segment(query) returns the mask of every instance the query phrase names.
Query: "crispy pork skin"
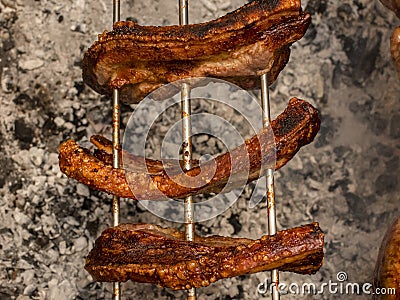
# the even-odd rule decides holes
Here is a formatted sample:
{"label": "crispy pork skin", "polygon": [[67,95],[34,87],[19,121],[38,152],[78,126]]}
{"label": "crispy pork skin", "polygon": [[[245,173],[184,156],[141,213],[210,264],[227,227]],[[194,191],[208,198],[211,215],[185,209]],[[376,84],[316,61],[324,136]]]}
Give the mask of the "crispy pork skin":
{"label": "crispy pork skin", "polygon": [[185,241],[185,233],[176,230],[162,228],[155,225],[143,224],[123,224],[105,230],[96,241],[86,260],[85,268],[96,281],[123,282],[129,280],[156,284],[174,289],[185,289],[203,287],[223,278],[227,278],[269,270],[277,268],[282,271],[289,271],[304,274],[313,274],[322,266],[323,258],[324,234],[316,222],[311,224],[281,231],[272,236],[266,235],[257,240],[216,236],[204,237],[196,236],[193,242]]}
{"label": "crispy pork skin", "polygon": [[260,74],[269,74],[269,84],[273,82],[288,61],[290,53],[290,45],[303,37],[310,23],[310,15],[301,11],[301,0],[255,0],[220,18],[205,23],[180,26],[141,26],[131,21],[117,22],[111,31],[100,34],[98,40],[85,53],[82,64],[84,82],[101,94],[111,94],[114,88],[120,89],[120,96],[123,101],[129,103],[137,103],[150,93],[164,84],[181,79],[200,77],[211,77],[227,79],[245,88],[258,87]]}
{"label": "crispy pork skin", "polygon": [[[90,139],[91,143],[97,147],[94,152],[94,156],[101,160],[107,164],[112,165],[113,159],[113,144],[111,143],[113,142],[101,135],[93,135]],[[164,159],[163,161],[146,158],[143,165],[146,167],[142,170],[151,174],[155,174],[161,172],[166,168],[174,168],[179,165],[182,169],[184,165],[183,160]],[[122,165],[124,160],[126,164],[133,167],[137,170],[141,167],[143,161],[143,157],[129,153],[125,151],[120,151],[120,156],[121,158],[120,165]],[[199,161],[194,159],[191,162],[193,167],[199,166]],[[122,161],[122,157],[124,158]]]}
{"label": "crispy pork skin", "polygon": [[384,289],[386,290],[386,294],[382,295],[375,294],[373,299],[388,300],[400,300],[400,215],[389,227],[382,241],[377,260],[375,270],[375,279],[374,284],[375,288]]}
{"label": "crispy pork skin", "polygon": [[125,169],[113,169],[109,159],[104,159],[104,154],[97,157],[91,154],[89,150],[81,147],[72,140],[68,140],[62,143],[59,148],[59,160],[60,170],[65,174],[92,188],[126,198],[141,200],[159,200],[168,198],[183,198],[189,195],[208,193],[226,192],[243,185],[243,184],[257,179],[265,175],[267,168],[279,169],[284,165],[299,151],[301,147],[312,142],[320,128],[320,121],[317,110],[308,102],[292,97],[288,106],[271,124],[274,137],[269,130],[262,129],[260,133],[247,140],[241,145],[231,151],[220,155],[183,173],[179,164],[172,165],[142,158],[143,165],[134,164],[139,157],[133,156],[129,158],[132,162],[131,166],[123,165]]}

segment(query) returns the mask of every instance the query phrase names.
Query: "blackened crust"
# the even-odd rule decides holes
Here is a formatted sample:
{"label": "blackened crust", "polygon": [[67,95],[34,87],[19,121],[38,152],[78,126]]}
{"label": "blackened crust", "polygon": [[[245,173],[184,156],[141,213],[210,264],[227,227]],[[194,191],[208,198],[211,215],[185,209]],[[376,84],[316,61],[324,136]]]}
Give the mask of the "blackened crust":
{"label": "blackened crust", "polygon": [[[136,103],[163,84],[186,78],[201,77],[212,77],[230,80],[245,88],[258,88],[257,75],[269,73],[269,84],[274,81],[287,62],[289,51],[281,49],[288,49],[292,43],[302,38],[310,23],[311,19],[309,14],[302,12],[299,0],[281,1],[272,1],[258,0],[250,3],[218,19],[205,23],[180,26],[141,26],[133,22],[119,22],[114,25],[113,31],[101,34],[98,41],[93,44],[85,54],[82,65],[84,82],[101,94],[111,94],[113,89],[120,89],[123,102]],[[252,78],[242,85],[240,78]]]}
{"label": "blackened crust", "polygon": [[[241,186],[240,179],[244,177],[249,182],[264,176],[267,168],[273,168],[276,159],[275,169],[278,169],[285,165],[302,147],[312,142],[319,129],[320,122],[317,110],[310,104],[303,100],[292,98],[288,106],[271,124],[275,137],[271,138],[269,130],[264,130],[230,152],[219,155],[213,160],[204,163],[201,167],[197,166],[184,173],[179,172],[180,168],[178,164],[178,172],[163,170],[157,162],[148,160],[147,165],[148,170],[155,170],[151,174],[144,168],[135,168],[124,171],[123,169],[115,169],[109,164],[90,154],[88,150],[77,145],[75,141],[69,140],[62,143],[59,148],[59,158],[60,170],[65,174],[94,189],[107,192],[122,197],[143,200],[158,200],[168,198],[183,198],[190,195],[209,193],[219,193],[223,188],[225,192]],[[203,178],[201,176],[195,177],[200,173],[212,176]],[[127,182],[135,182],[131,186]],[[230,186],[226,186],[229,179]],[[249,161],[249,166],[244,162]]]}
{"label": "blackened crust", "polygon": [[93,277],[96,281],[123,282],[128,280],[151,283],[174,289],[187,289],[193,287],[203,287],[221,279],[270,270],[276,268],[282,271],[289,271],[304,274],[313,274],[322,266],[323,258],[324,234],[316,222],[303,226],[281,231],[272,236],[264,236],[257,240],[216,236],[204,237],[196,236],[194,242],[185,241],[183,232],[167,228],[163,228],[149,224],[122,224],[116,227],[106,229],[96,241],[93,249],[87,257],[85,268]]}

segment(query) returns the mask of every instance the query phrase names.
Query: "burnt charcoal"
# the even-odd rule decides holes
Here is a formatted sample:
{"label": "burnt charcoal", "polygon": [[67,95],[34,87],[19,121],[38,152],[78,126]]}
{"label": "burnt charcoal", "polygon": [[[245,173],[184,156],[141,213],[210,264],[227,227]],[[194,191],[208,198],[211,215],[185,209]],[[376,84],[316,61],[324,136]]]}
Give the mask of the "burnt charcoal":
{"label": "burnt charcoal", "polygon": [[365,27],[358,27],[355,36],[342,36],[343,44],[343,48],[349,60],[350,60],[351,68],[347,74],[354,83],[358,85],[362,83],[367,79],[370,78],[373,72],[376,68],[376,61],[379,56],[379,49],[383,35],[379,32],[368,32],[365,38]]}
{"label": "burnt charcoal", "polygon": [[377,135],[381,135],[384,134],[388,126],[388,122],[389,123],[386,116],[382,116],[377,114],[375,114],[372,118],[370,122],[370,127],[372,127],[372,131]]}
{"label": "burnt charcoal", "polygon": [[[379,143],[375,146],[375,148],[379,156],[388,157],[392,157],[394,153],[394,149],[390,146],[385,144]],[[398,167],[398,163],[397,162],[396,167]],[[397,156],[396,159],[398,159]]]}
{"label": "burnt charcoal", "polygon": [[[316,38],[318,34],[318,30],[316,26],[315,26],[311,23],[301,42],[302,43],[305,45],[308,45],[312,43]],[[318,44],[315,46],[318,47]]]}
{"label": "burnt charcoal", "polygon": [[396,139],[400,138],[400,115],[398,114],[393,114],[390,119],[390,128],[389,132],[391,137],[395,139]]}
{"label": "burnt charcoal", "polygon": [[85,88],[85,83],[84,85],[83,81],[75,81],[74,84],[75,89],[76,87],[78,94],[77,92],[77,96],[78,96],[83,92]]}
{"label": "burnt charcoal", "polygon": [[2,171],[0,173],[0,188],[1,188],[5,185],[8,180],[10,176],[10,172],[14,169],[14,167],[11,161],[3,157],[1,157],[0,160],[0,167]]}
{"label": "burnt charcoal", "polygon": [[47,117],[42,128],[42,133],[46,136],[51,136],[57,134],[59,131],[55,122],[54,121],[54,117],[55,116],[51,115]]}
{"label": "burnt charcoal", "polygon": [[15,138],[19,140],[20,142],[21,148],[26,149],[28,149],[33,140],[34,135],[34,131],[30,125],[26,124],[24,120],[22,119],[16,119],[14,123],[14,132]]}
{"label": "burnt charcoal", "polygon": [[366,212],[366,208],[367,204],[363,198],[353,193],[349,192],[344,194],[347,203],[350,209],[351,213],[351,215],[360,219],[361,219],[365,218]]}
{"label": "burnt charcoal", "polygon": [[338,18],[342,20],[342,22],[348,22],[351,17],[352,13],[353,13],[353,9],[351,5],[347,3],[345,3],[341,5],[337,8],[337,14]]}
{"label": "burnt charcoal", "polygon": [[390,174],[385,173],[380,175],[377,179],[375,184],[376,188],[376,193],[379,195],[384,195],[384,194],[392,192],[396,190],[398,185],[398,179],[397,177]]}
{"label": "burnt charcoal", "polygon": [[388,174],[391,174],[396,175],[399,169],[400,165],[400,159],[397,155],[396,157],[394,157],[388,161],[386,163],[386,169]]}
{"label": "burnt charcoal", "polygon": [[333,192],[339,188],[343,191],[347,192],[349,190],[348,186],[353,182],[350,179],[346,178],[342,179],[340,179],[335,182],[334,184],[329,186],[328,190],[331,192]]}
{"label": "burnt charcoal", "polygon": [[232,215],[228,218],[228,222],[233,226],[234,230],[234,235],[240,232],[242,227],[242,226],[239,220],[239,215],[237,214],[230,214]]}
{"label": "burnt charcoal", "polygon": [[33,100],[28,94],[24,93],[19,93],[18,96],[13,99],[13,101],[14,103],[27,109],[34,109],[37,105],[37,98],[33,98]]}
{"label": "burnt charcoal", "polygon": [[96,220],[90,221],[87,222],[86,227],[86,231],[87,229],[90,235],[95,237],[98,234],[99,222],[96,218]]}
{"label": "burnt charcoal", "polygon": [[357,115],[364,114],[368,112],[369,114],[372,110],[374,105],[374,100],[371,98],[365,98],[367,99],[362,99],[362,101],[351,101],[349,105],[349,110],[353,113]]}
{"label": "burnt charcoal", "polygon": [[317,14],[322,14],[326,13],[327,9],[327,0],[310,0],[312,1],[308,1],[306,8],[304,9],[312,14],[312,15]]}
{"label": "burnt charcoal", "polygon": [[49,245],[49,237],[45,235],[41,235],[43,236],[38,236],[35,240],[35,244],[39,249],[43,249],[47,246]]}
{"label": "burnt charcoal", "polygon": [[347,152],[351,151],[351,148],[347,146],[340,145],[340,146],[335,147],[333,150],[333,151],[337,157],[342,158]]}
{"label": "burnt charcoal", "polygon": [[343,71],[340,63],[336,63],[334,66],[333,72],[332,75],[332,86],[334,89],[338,89],[343,80]]}
{"label": "burnt charcoal", "polygon": [[318,135],[315,140],[314,145],[316,148],[320,148],[324,146],[329,144],[330,140],[334,137],[336,133],[335,120],[330,116],[326,115],[322,115],[321,118],[321,127]]}

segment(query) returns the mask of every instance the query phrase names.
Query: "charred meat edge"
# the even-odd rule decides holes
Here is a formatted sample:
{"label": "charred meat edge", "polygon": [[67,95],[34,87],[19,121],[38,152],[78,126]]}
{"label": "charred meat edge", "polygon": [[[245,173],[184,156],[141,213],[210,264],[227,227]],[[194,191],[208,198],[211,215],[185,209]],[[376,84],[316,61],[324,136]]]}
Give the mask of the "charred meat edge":
{"label": "charred meat edge", "polygon": [[310,15],[301,11],[301,1],[276,1],[256,0],[218,19],[204,23],[179,26],[141,26],[131,21],[117,22],[112,31],[99,35],[99,40],[92,45],[85,54],[82,64],[84,82],[101,94],[111,94],[112,89],[116,88],[120,89],[122,98],[127,102],[138,102],[145,96],[163,84],[185,78],[200,77],[206,76],[226,79],[246,88],[259,87],[258,75],[269,73],[269,82],[272,83],[287,63],[290,53],[289,46],[303,36],[311,21]]}
{"label": "charred meat edge", "polygon": [[281,231],[272,236],[266,235],[257,240],[216,236],[204,237],[196,236],[193,242],[185,241],[184,233],[173,229],[167,229],[148,224],[122,224],[116,227],[106,229],[96,241],[87,258],[85,268],[96,281],[123,282],[129,280],[156,284],[174,289],[185,289],[203,287],[223,278],[227,278],[275,269],[303,274],[312,274],[318,271],[323,262],[324,234],[316,222],[306,225]]}
{"label": "charred meat edge", "polygon": [[[130,198],[138,200],[160,200],[168,198],[183,198],[189,195],[208,193],[226,192],[235,188],[237,184],[241,185],[241,180],[245,177],[245,183],[262,177],[265,173],[267,168],[279,169],[289,161],[299,150],[303,146],[312,142],[320,127],[318,112],[312,105],[303,100],[292,98],[287,107],[271,124],[274,137],[270,134],[270,130],[263,130],[230,152],[222,154],[210,160],[183,173],[179,166],[175,176],[168,176],[175,173],[163,168],[153,162],[143,169],[133,170],[114,169],[109,163],[98,158],[91,154],[89,150],[81,147],[72,140],[64,141],[59,147],[59,160],[60,170],[69,177],[75,179],[91,188],[126,198]],[[128,182],[134,183],[129,186]]]}

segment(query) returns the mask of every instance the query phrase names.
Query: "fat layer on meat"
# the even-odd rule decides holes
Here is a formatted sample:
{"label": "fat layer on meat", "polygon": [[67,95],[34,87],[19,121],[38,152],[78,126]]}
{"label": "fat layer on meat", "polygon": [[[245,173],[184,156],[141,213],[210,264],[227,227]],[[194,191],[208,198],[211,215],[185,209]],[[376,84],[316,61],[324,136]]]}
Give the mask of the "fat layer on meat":
{"label": "fat layer on meat", "polygon": [[258,87],[260,74],[267,74],[271,85],[289,60],[290,45],[302,38],[310,23],[311,18],[309,14],[302,12],[300,0],[271,1],[265,0],[256,0],[218,19],[205,23],[180,26],[141,26],[131,21],[117,22],[112,31],[101,34],[98,40],[88,49],[83,59],[83,81],[100,94],[111,94],[114,88],[120,89],[120,98],[125,102],[136,103],[164,84],[187,78],[202,77],[222,78],[237,84],[246,89]]}
{"label": "fat layer on meat", "polygon": [[[73,140],[68,140],[62,143],[59,148],[59,160],[60,170],[69,177],[74,179],[94,189],[110,193],[125,198],[130,198],[138,200],[160,200],[168,198],[182,198],[192,195],[210,193],[228,192],[246,183],[257,179],[265,175],[268,168],[278,169],[285,165],[303,146],[312,142],[320,127],[320,121],[318,112],[309,102],[292,97],[288,106],[275,120],[271,121],[272,135],[270,129],[263,129],[260,133],[245,141],[245,143],[232,150],[191,169],[183,172],[179,164],[172,167],[153,160],[147,160],[141,158],[143,164],[139,167],[123,165],[125,169],[114,169],[108,160],[92,155],[89,150],[81,147]],[[136,157],[131,159],[135,163]]]}
{"label": "fat layer on meat", "polygon": [[156,284],[174,289],[188,289],[194,287],[204,287],[220,279],[276,269],[304,274],[313,274],[320,268],[323,262],[324,234],[316,222],[303,226],[281,231],[272,236],[266,235],[257,240],[216,236],[204,237],[196,236],[193,242],[186,241],[184,232],[149,224],[123,224],[105,230],[96,241],[94,246],[87,258],[85,268],[93,277],[96,281],[123,282],[129,280]]}

